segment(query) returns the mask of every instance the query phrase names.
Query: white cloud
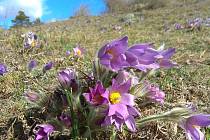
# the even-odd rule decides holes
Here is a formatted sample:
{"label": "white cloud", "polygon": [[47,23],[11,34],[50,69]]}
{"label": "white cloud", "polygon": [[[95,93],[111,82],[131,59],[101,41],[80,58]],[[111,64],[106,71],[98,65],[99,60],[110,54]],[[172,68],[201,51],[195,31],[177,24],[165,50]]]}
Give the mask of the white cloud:
{"label": "white cloud", "polygon": [[30,18],[35,18],[42,17],[42,16],[46,10],[46,6],[44,5],[44,1],[46,0],[4,0],[0,2],[0,18],[12,18],[16,16],[19,10],[23,10],[27,16],[32,17]]}
{"label": "white cloud", "polygon": [[48,21],[48,23],[55,22],[58,20],[56,18],[52,18],[52,19]]}

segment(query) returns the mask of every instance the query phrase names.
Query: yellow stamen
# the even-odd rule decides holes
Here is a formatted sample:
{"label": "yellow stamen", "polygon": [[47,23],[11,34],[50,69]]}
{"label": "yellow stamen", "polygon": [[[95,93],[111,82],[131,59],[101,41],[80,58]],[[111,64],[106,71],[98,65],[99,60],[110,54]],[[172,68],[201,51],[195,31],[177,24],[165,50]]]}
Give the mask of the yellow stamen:
{"label": "yellow stamen", "polygon": [[111,103],[111,104],[115,104],[120,102],[120,100],[121,96],[119,92],[111,92],[110,97],[109,95],[109,99]]}
{"label": "yellow stamen", "polygon": [[200,127],[196,125],[192,125],[192,127],[196,128],[200,128]]}
{"label": "yellow stamen", "polygon": [[80,56],[81,56],[82,53],[81,50],[78,49],[77,51],[77,55]]}
{"label": "yellow stamen", "polygon": [[32,41],[31,46],[34,47],[36,46],[36,42],[34,41]]}
{"label": "yellow stamen", "polygon": [[113,52],[110,50],[108,50],[105,52],[111,55],[113,55]]}

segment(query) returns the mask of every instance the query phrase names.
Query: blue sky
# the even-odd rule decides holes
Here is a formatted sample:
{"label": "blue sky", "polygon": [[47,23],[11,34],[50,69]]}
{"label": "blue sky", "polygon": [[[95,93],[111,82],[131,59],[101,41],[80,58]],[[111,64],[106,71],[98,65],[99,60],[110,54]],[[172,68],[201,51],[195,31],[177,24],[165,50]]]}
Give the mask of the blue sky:
{"label": "blue sky", "polygon": [[19,10],[23,10],[31,19],[32,20],[40,16],[41,20],[41,21],[48,22],[58,20],[63,20],[67,19],[71,16],[74,15],[75,11],[78,10],[81,5],[85,5],[88,6],[91,15],[99,15],[106,10],[105,3],[104,5],[104,0],[0,0],[0,26],[2,26],[7,27],[11,25],[11,19],[14,19],[15,16]]}
{"label": "blue sky", "polygon": [[80,5],[87,5],[89,8],[91,15],[98,15],[104,11],[105,11],[105,6],[103,0],[56,0],[47,0],[46,2],[47,8],[48,6],[49,13],[41,18],[46,21],[47,20],[55,18],[58,19],[64,19],[69,17],[73,15],[78,8],[79,10]]}

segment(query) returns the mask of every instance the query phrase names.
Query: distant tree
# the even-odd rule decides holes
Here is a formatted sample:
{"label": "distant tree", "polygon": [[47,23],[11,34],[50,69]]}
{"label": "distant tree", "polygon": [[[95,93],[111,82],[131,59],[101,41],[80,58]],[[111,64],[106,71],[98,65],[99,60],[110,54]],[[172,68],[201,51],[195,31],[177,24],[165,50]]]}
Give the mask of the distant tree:
{"label": "distant tree", "polygon": [[25,15],[24,11],[19,11],[17,17],[16,15],[15,19],[12,20],[13,26],[13,27],[20,26],[27,26],[31,25],[31,23],[29,17]]}
{"label": "distant tree", "polygon": [[89,16],[90,14],[90,13],[89,9],[87,5],[81,5],[77,11],[76,9],[76,12],[74,14],[75,17],[82,16]]}
{"label": "distant tree", "polygon": [[40,18],[36,18],[33,22],[33,25],[38,25],[42,24],[41,19]]}

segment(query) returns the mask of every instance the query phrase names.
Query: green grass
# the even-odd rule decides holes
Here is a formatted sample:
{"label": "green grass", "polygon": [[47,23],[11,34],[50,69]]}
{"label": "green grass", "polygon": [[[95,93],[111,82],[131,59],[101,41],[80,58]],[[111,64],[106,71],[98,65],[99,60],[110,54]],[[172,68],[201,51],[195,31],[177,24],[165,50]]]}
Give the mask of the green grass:
{"label": "green grass", "polygon": [[[134,22],[129,25],[120,21],[128,14],[108,14],[96,17],[76,17],[67,21],[59,22],[28,28],[14,29],[6,31],[0,31],[0,62],[6,63],[9,68],[9,73],[0,78],[0,111],[1,113],[0,126],[4,127],[10,117],[15,116],[22,115],[26,105],[22,95],[26,89],[38,90],[49,95],[57,85],[56,75],[58,70],[69,66],[73,63],[64,57],[66,50],[70,50],[78,44],[85,48],[87,52],[85,62],[85,66],[90,66],[92,58],[96,53],[97,49],[109,41],[127,35],[129,38],[129,44],[149,42],[154,42],[157,49],[163,42],[167,47],[175,47],[177,52],[173,58],[179,65],[179,67],[168,70],[161,71],[152,76],[151,79],[158,84],[167,93],[167,102],[176,105],[185,102],[193,102],[199,109],[205,113],[210,113],[210,100],[209,96],[210,76],[210,28],[204,26],[201,31],[174,30],[174,23],[178,22],[183,23],[188,19],[199,17],[207,18],[209,14],[207,2],[187,4],[180,6],[169,5],[165,7],[153,10],[144,10],[140,12],[133,13],[135,16]],[[167,123],[162,126],[161,122],[156,124],[152,125],[151,129],[146,129],[142,132],[133,135],[132,137],[137,138],[146,135],[145,133],[149,131],[148,137],[152,139],[157,136],[157,138],[176,139],[185,137],[180,129],[173,133],[166,129],[171,127],[171,123]],[[21,53],[23,39],[19,35],[28,31],[34,31],[39,37],[42,42],[42,47],[39,49],[34,48],[32,51]],[[55,68],[47,73],[47,79],[44,74],[37,78],[36,76],[40,74],[43,64],[51,60],[55,62]],[[37,70],[32,73],[27,72],[27,63],[32,59],[36,59],[39,63]],[[165,109],[160,107],[157,109],[151,108],[151,114]],[[114,30],[115,25],[123,27],[119,30]],[[164,32],[164,26],[168,26],[169,30]],[[3,133],[1,138],[5,138],[5,133]],[[121,139],[126,137],[120,134]],[[144,20],[139,19],[144,16]],[[158,130],[161,125],[162,129]],[[164,130],[166,134],[162,133]]]}

